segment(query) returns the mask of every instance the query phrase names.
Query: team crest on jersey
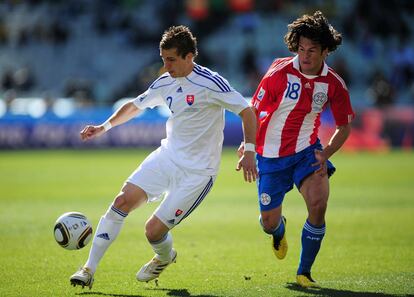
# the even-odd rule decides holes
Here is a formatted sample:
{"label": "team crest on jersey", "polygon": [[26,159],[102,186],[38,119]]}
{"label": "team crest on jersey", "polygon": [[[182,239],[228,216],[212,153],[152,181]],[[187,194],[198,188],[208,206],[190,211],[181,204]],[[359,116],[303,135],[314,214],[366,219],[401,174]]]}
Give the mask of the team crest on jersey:
{"label": "team crest on jersey", "polygon": [[187,94],[186,99],[187,104],[191,106],[194,102],[195,97],[193,96],[195,95],[188,95]]}
{"label": "team crest on jersey", "polygon": [[271,199],[270,195],[266,193],[262,193],[260,196],[260,201],[262,205],[266,205],[265,206],[270,204],[271,203]]}
{"label": "team crest on jersey", "polygon": [[261,87],[257,96],[257,98],[260,102],[262,100],[264,96],[266,91]]}
{"label": "team crest on jersey", "polygon": [[177,217],[180,216],[183,212],[181,209],[177,209],[175,213],[176,218]]}
{"label": "team crest on jersey", "polygon": [[327,102],[328,98],[326,94],[322,92],[318,92],[313,95],[312,111],[317,112],[321,112],[324,105]]}

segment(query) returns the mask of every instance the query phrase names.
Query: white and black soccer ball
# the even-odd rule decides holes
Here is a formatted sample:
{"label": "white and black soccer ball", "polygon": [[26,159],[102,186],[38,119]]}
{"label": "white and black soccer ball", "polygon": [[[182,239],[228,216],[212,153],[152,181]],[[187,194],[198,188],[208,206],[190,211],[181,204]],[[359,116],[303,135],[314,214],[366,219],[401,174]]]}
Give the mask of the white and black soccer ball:
{"label": "white and black soccer ball", "polygon": [[68,212],[61,215],[56,221],[54,228],[54,237],[57,243],[62,247],[69,250],[73,250],[80,249],[87,245],[90,240],[91,240],[93,231],[90,222],[84,214],[77,212]]}

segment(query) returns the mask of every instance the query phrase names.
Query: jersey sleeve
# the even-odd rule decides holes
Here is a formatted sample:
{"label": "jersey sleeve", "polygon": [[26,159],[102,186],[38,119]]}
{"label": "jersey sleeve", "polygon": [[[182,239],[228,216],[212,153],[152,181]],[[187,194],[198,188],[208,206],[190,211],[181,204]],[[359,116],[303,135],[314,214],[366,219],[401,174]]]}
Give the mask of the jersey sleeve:
{"label": "jersey sleeve", "polygon": [[258,112],[271,112],[275,102],[274,90],[273,89],[269,87],[269,80],[272,78],[268,76],[265,76],[261,81],[258,86],[258,87],[253,96],[251,101],[251,105],[255,107]]}
{"label": "jersey sleeve", "polygon": [[289,62],[292,58],[286,58],[282,59],[275,59],[268,69],[266,73],[259,84],[257,89],[252,98],[251,105],[255,107],[259,113],[262,112],[273,112],[278,104],[278,96],[280,92],[284,92],[286,85],[286,75],[282,74],[283,65]]}
{"label": "jersey sleeve", "polygon": [[232,88],[231,89],[231,90],[227,92],[220,92],[210,91],[210,99],[215,103],[236,114],[238,114],[243,110],[249,106],[248,102],[245,99],[241,94]]}
{"label": "jersey sleeve", "polygon": [[342,126],[347,124],[351,122],[354,118],[355,114],[352,108],[349,93],[346,88],[342,86],[338,86],[335,91],[334,98],[330,100],[330,107],[334,117],[337,126]]}
{"label": "jersey sleeve", "polygon": [[133,102],[139,109],[152,108],[157,107],[155,106],[165,105],[165,103],[163,99],[159,90],[157,89],[148,88],[145,92],[136,97],[133,101]]}

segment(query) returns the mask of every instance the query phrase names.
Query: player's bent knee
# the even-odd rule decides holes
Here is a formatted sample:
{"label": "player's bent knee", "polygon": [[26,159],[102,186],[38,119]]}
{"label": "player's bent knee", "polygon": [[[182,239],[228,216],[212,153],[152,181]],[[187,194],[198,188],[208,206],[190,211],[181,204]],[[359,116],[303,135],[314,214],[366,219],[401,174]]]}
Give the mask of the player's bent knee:
{"label": "player's bent knee", "polygon": [[146,236],[148,241],[150,242],[154,242],[158,241],[163,237],[156,233],[155,230],[148,228],[146,228],[145,231],[145,236]]}
{"label": "player's bent knee", "polygon": [[268,217],[264,216],[262,216],[260,220],[261,225],[264,232],[270,234],[277,228],[279,220],[276,219],[269,216]]}
{"label": "player's bent knee", "polygon": [[120,192],[115,198],[113,203],[115,207],[121,210],[129,213],[129,212],[138,207],[143,203],[147,201],[147,195],[144,190],[137,186],[127,182],[125,183]]}
{"label": "player's bent knee", "polygon": [[136,202],[132,196],[124,195],[126,194],[121,192],[114,200],[114,207],[116,207],[118,209],[128,213],[133,210],[134,207],[137,202]]}
{"label": "player's bent knee", "polygon": [[151,242],[155,242],[159,241],[164,237],[165,233],[162,232],[157,228],[152,225],[147,223],[145,227],[145,236],[146,236],[148,241]]}
{"label": "player's bent knee", "polygon": [[277,227],[278,227],[281,217],[281,206],[279,206],[279,207],[264,211],[261,211],[260,217],[259,220],[264,232],[270,234],[272,234]]}
{"label": "player's bent knee", "polygon": [[115,198],[113,203],[114,207],[116,207],[118,209],[125,208],[125,207],[127,204],[125,199],[123,195],[122,194],[121,192],[120,194],[118,194]]}
{"label": "player's bent knee", "polygon": [[146,222],[145,227],[145,234],[149,242],[156,242],[161,240],[169,230],[169,228],[165,225],[157,218],[153,216]]}
{"label": "player's bent knee", "polygon": [[309,204],[309,213],[314,217],[319,219],[317,220],[323,220],[324,217],[326,212],[327,207],[327,203],[324,201],[317,201]]}

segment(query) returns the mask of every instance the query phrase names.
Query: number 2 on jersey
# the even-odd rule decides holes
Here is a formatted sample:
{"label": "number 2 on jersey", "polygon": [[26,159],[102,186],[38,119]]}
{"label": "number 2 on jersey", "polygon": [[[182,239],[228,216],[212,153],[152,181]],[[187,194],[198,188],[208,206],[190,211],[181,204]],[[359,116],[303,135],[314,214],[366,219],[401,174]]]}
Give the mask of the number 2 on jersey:
{"label": "number 2 on jersey", "polygon": [[166,100],[168,103],[168,108],[170,109],[171,113],[174,113],[171,108],[172,103],[173,99],[171,96],[168,96],[166,99]]}

